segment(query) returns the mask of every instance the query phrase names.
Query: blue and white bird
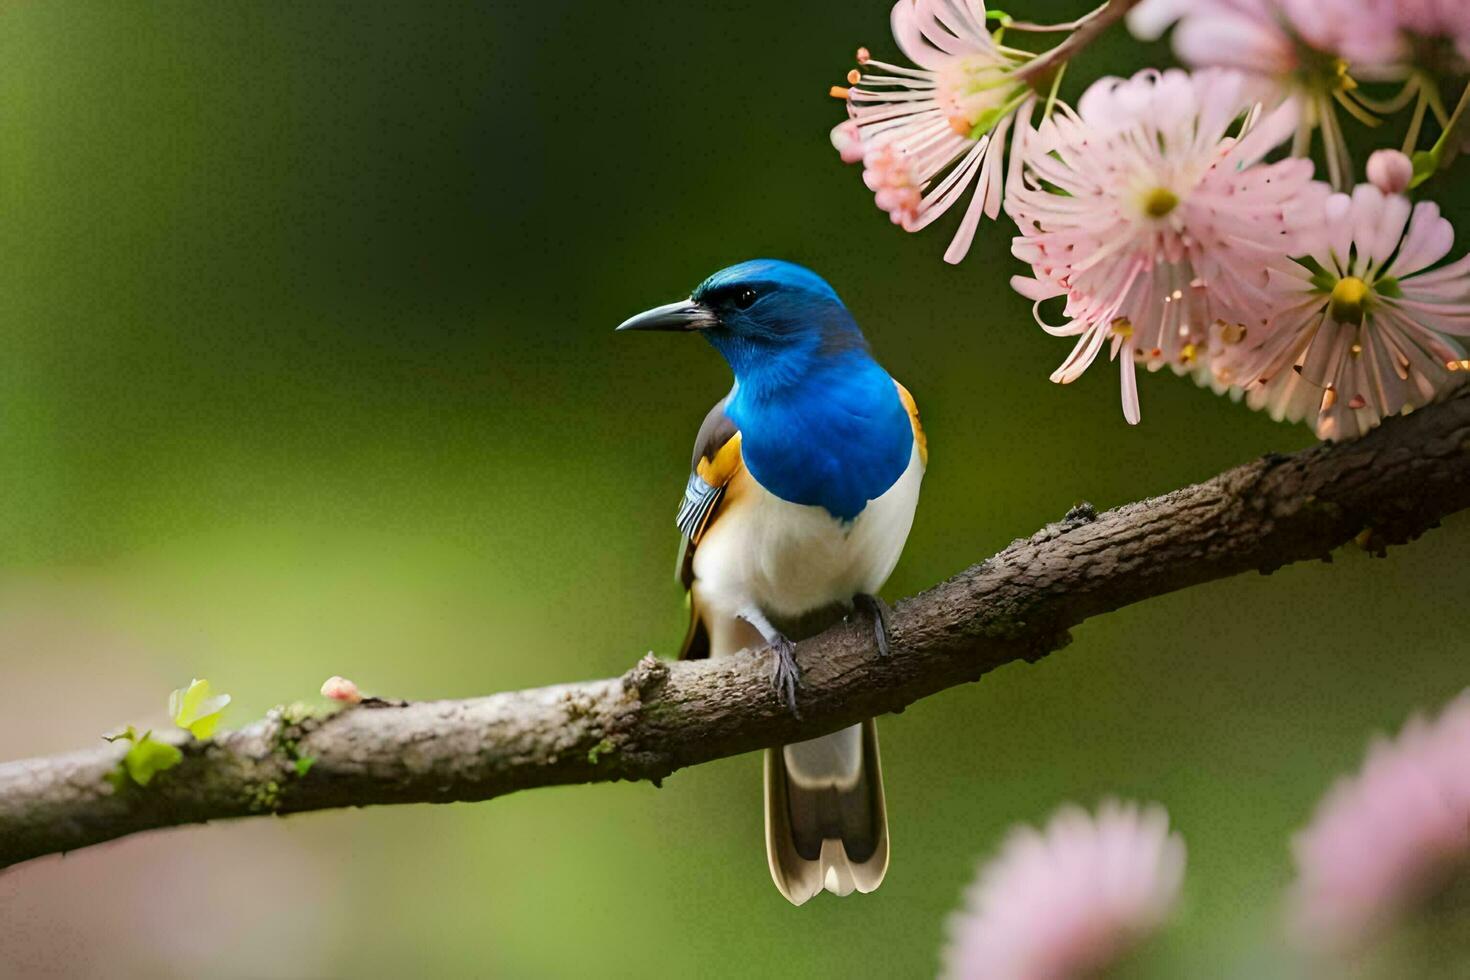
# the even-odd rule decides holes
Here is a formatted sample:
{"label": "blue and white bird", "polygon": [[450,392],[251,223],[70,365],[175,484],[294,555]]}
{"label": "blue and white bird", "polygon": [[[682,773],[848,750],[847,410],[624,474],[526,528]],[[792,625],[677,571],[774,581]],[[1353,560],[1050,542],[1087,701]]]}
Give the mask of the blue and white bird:
{"label": "blue and white bird", "polygon": [[[691,622],[682,657],[728,656],[744,649],[768,648],[776,690],[795,711],[798,673],[790,634],[836,609],[862,608],[875,622],[880,653],[887,653],[886,608],[876,596],[898,561],[911,528],[927,458],[926,441],[912,396],[874,360],[861,330],[833,289],[819,275],[786,261],[754,259],[720,271],[701,283],[687,300],[661,306],[629,319],[618,330],[698,331],[723,355],[734,373],[734,388],[705,416],[676,523],[684,536],[680,576],[690,598]],[[766,850],[773,879],[784,896],[798,906],[825,888],[838,896],[877,889],[888,869],[889,841],[875,724],[871,720],[833,734],[765,753]]]}

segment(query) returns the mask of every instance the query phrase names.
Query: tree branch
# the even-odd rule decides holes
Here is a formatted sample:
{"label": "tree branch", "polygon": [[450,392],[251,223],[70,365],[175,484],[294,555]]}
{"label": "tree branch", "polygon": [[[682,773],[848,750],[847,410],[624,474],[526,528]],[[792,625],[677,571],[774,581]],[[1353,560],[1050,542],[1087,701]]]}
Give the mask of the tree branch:
{"label": "tree branch", "polygon": [[[1039,88],[1049,81],[1053,74],[1105,32],[1114,24],[1123,19],[1140,0],[1108,0],[1105,4],[1077,21],[1071,34],[1056,46],[1044,52],[1014,72],[1016,78],[1030,83]],[[1012,23],[1011,28],[1024,30],[1035,29],[1036,25]]]}
{"label": "tree branch", "polygon": [[1388,422],[1358,442],[1315,447],[1289,456],[1269,455],[1197,485],[1095,515],[1090,505],[894,608],[891,618],[892,656],[879,659],[866,626],[840,625],[798,646],[804,677],[799,720],[788,714],[770,688],[765,656],[749,655],[712,662],[663,663],[648,655],[621,678],[449,701],[353,708],[325,718],[295,718],[278,709],[263,721],[203,742],[179,742],[185,760],[144,787],[109,782],[126,747],[121,744],[0,765],[0,867],[150,829],[232,817],[378,804],[482,800],[531,787],[631,779],[658,781],[681,767],[819,735],[972,680],[1007,662],[1037,659],[1069,642],[1069,629],[1090,617],[1202,582],[1328,555],[1332,549],[1357,537],[1373,550],[1409,540],[1470,503],[1470,388],[1446,402]]}

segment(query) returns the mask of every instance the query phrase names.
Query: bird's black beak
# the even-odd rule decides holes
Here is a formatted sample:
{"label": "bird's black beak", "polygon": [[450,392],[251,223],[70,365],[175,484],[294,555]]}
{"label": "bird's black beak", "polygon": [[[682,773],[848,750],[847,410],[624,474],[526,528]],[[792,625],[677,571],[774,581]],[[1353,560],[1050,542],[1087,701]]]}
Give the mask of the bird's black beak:
{"label": "bird's black beak", "polygon": [[616,331],[694,331],[706,329],[717,324],[718,320],[713,312],[691,299],[663,305],[633,316],[617,327]]}

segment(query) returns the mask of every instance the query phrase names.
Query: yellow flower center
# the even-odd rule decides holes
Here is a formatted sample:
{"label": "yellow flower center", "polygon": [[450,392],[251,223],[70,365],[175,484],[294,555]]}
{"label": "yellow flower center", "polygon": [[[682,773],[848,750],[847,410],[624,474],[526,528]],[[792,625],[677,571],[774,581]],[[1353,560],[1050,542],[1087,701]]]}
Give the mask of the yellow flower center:
{"label": "yellow flower center", "polygon": [[1352,75],[1347,61],[1298,42],[1295,46],[1298,67],[1295,73],[1298,84],[1313,92],[1325,94],[1354,92],[1359,85]]}
{"label": "yellow flower center", "polygon": [[1169,214],[1179,203],[1179,197],[1171,190],[1161,187],[1156,187],[1147,193],[1142,200],[1142,211],[1151,218],[1161,218]]}
{"label": "yellow flower center", "polygon": [[1371,289],[1363,280],[1357,277],[1349,276],[1339,280],[1331,291],[1329,302],[1329,313],[1334,320],[1340,323],[1361,324],[1366,306],[1370,297]]}

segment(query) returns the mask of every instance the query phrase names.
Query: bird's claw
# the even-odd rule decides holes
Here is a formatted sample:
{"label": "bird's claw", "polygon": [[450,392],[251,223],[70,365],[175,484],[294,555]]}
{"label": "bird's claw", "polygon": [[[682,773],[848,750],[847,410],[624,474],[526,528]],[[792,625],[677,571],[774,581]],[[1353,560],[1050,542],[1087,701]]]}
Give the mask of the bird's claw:
{"label": "bird's claw", "polygon": [[887,604],[878,596],[870,594],[859,594],[854,597],[854,606],[861,609],[872,619],[875,640],[879,657],[886,657],[890,654]]}
{"label": "bird's claw", "polygon": [[797,704],[797,690],[801,685],[800,671],[795,658],[795,643],[783,636],[779,636],[767,647],[772,657],[771,682],[773,688],[794,716],[801,717]]}

